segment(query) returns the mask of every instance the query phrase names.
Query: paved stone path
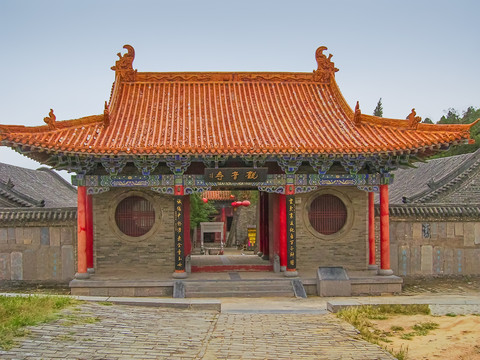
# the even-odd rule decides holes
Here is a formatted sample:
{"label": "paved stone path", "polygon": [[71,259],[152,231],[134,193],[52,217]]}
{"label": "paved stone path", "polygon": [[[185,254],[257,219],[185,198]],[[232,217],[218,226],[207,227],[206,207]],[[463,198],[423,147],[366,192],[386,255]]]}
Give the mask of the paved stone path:
{"label": "paved stone path", "polygon": [[394,359],[391,355],[379,347],[358,339],[356,329],[330,314],[280,313],[269,314],[247,313],[226,313],[117,305],[109,306],[96,303],[84,303],[79,307],[64,311],[64,316],[56,322],[29,328],[30,333],[27,337],[19,339],[17,346],[9,351],[0,351],[0,358],[7,359],[214,359]]}

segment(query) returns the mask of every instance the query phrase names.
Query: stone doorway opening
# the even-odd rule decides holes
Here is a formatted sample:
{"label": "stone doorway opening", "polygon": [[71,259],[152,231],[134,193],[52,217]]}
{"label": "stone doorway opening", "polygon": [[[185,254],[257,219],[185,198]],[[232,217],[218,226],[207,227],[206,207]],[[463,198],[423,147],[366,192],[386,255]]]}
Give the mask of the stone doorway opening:
{"label": "stone doorway opening", "polygon": [[[198,195],[199,199],[191,199],[190,215],[193,220],[191,232],[192,250],[190,259],[192,272],[258,271],[271,271],[272,267],[268,258],[259,253],[259,210],[258,205],[259,201],[259,191],[254,189],[219,189],[211,191],[207,191]],[[194,221],[202,215],[207,215],[209,221]],[[195,214],[199,212],[204,214]]]}

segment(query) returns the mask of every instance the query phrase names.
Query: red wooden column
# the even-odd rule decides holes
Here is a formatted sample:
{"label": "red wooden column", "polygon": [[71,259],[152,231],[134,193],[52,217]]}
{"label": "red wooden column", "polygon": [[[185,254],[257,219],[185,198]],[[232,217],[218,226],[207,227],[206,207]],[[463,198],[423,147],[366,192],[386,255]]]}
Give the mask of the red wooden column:
{"label": "red wooden column", "polygon": [[280,267],[280,271],[286,271],[287,267],[287,217],[286,213],[287,209],[286,200],[286,195],[280,194],[278,197],[278,206],[279,210],[278,214],[279,218],[279,247]]}
{"label": "red wooden column", "polygon": [[376,260],[375,237],[375,224],[374,201],[374,193],[369,191],[368,196],[368,228],[369,250],[369,263],[368,268],[372,270],[376,270],[378,268],[376,264]]}
{"label": "red wooden column", "polygon": [[86,194],[86,211],[85,209],[86,215],[86,244],[87,266],[87,270],[90,274],[94,272],[93,251],[93,202],[92,195]]}
{"label": "red wooden column", "polygon": [[380,258],[380,266],[379,275],[391,275],[394,273],[390,268],[390,251],[389,228],[389,204],[388,189],[388,185],[380,185]]}
{"label": "red wooden column", "polygon": [[86,279],[90,277],[87,271],[87,242],[86,219],[86,190],[85,186],[78,186],[77,191],[77,252],[78,256],[77,263],[77,273],[75,274],[75,278],[80,279]]}

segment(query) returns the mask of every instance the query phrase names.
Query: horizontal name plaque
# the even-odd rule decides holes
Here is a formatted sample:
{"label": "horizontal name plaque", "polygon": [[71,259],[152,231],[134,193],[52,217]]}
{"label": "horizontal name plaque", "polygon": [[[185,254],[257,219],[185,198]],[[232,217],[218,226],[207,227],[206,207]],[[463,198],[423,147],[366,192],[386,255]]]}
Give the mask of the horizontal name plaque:
{"label": "horizontal name plaque", "polygon": [[209,182],[234,183],[249,183],[264,182],[267,180],[268,168],[217,168],[219,169],[211,168],[206,168],[204,173],[205,181]]}

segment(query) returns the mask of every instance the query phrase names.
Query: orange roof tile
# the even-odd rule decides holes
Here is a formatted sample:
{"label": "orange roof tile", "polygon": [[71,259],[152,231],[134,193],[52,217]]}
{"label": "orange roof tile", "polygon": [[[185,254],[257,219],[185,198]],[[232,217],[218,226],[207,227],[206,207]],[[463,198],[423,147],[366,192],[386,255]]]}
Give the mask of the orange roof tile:
{"label": "orange roof tile", "polygon": [[393,120],[364,115],[358,109],[354,112],[346,103],[335,81],[333,62],[323,54],[324,46],[316,52],[318,69],[311,73],[258,73],[254,72],[222,73],[203,72],[175,73],[139,73],[130,66],[133,61],[133,48],[126,46],[128,53],[120,57],[115,66],[116,78],[109,103],[104,114],[67,121],[56,121],[53,111],[45,120],[48,125],[31,127],[0,125],[0,140],[3,145],[11,146],[26,145],[55,152],[102,154],[313,154],[322,153],[335,154],[415,151],[427,147],[470,140],[469,125],[442,125],[420,124],[413,111],[409,120]]}

